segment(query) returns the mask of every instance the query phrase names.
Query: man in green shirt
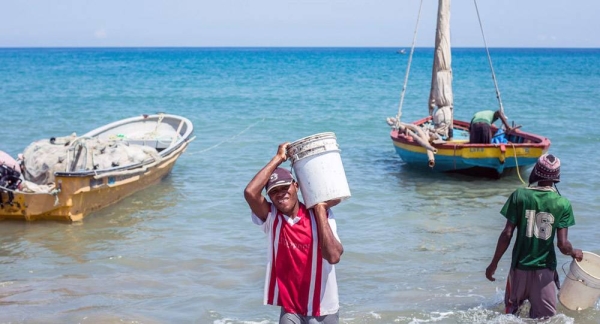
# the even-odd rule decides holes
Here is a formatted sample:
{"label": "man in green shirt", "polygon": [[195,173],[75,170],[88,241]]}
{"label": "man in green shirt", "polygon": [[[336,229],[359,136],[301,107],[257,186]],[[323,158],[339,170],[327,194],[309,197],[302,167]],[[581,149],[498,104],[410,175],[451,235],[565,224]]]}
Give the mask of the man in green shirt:
{"label": "man in green shirt", "polygon": [[507,134],[510,130],[510,127],[505,117],[502,112],[489,110],[479,111],[480,112],[475,113],[470,123],[469,133],[470,137],[470,143],[485,143],[483,144],[491,143],[492,137],[492,132],[491,125],[499,119],[501,120],[505,127]]}
{"label": "man in green shirt", "polygon": [[499,237],[493,258],[486,270],[487,280],[495,281],[494,275],[499,261],[509,246],[515,229],[517,229],[517,236],[513,249],[511,266],[507,280],[505,295],[506,314],[516,314],[524,301],[528,299],[531,305],[529,316],[533,318],[549,317],[556,314],[556,290],[559,285],[556,269],[557,262],[553,239],[557,236],[557,246],[562,254],[570,256],[581,262],[583,256],[582,250],[574,249],[568,238],[568,227],[573,226],[575,222],[572,207],[568,199],[561,196],[555,185],[560,179],[560,160],[552,154],[544,154],[539,158],[530,175],[528,187],[515,190],[507,200],[501,211],[507,220],[504,228]]}

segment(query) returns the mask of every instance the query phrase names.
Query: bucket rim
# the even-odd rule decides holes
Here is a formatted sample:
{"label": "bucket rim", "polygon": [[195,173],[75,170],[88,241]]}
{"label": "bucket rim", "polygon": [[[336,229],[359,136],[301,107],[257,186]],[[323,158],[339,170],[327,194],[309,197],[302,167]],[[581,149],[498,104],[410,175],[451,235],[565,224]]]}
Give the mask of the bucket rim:
{"label": "bucket rim", "polygon": [[[591,274],[583,268],[583,267],[579,264],[583,262],[583,258],[581,262],[576,260],[577,259],[573,259],[574,263],[579,269],[579,270],[583,272],[587,275],[595,279],[600,280],[600,277],[598,277],[594,275]],[[585,255],[589,255],[593,256],[599,260],[600,260],[600,255],[596,254],[592,252],[586,251],[582,251],[583,254],[585,259]]]}
{"label": "bucket rim", "polygon": [[290,143],[290,146],[294,146],[302,142],[315,139],[321,137],[334,137],[332,138],[336,139],[335,133],[333,132],[321,132],[323,133],[318,133],[308,136],[304,137]]}

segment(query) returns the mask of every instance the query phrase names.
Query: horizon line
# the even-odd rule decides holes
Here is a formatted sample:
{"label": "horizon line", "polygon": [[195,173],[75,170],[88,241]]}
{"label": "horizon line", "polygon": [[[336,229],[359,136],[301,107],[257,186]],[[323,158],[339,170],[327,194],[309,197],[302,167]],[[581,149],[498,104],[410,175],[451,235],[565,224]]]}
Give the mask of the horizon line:
{"label": "horizon line", "polygon": [[[324,46],[0,46],[0,49],[153,49],[213,49],[404,49],[408,50],[411,46]],[[505,46],[496,46],[487,48],[492,49],[591,49],[600,49],[600,47],[540,47],[536,46],[530,47],[525,47],[519,46],[515,47]],[[485,46],[453,46],[452,49],[485,49]],[[414,49],[433,49],[435,46],[419,46]]]}

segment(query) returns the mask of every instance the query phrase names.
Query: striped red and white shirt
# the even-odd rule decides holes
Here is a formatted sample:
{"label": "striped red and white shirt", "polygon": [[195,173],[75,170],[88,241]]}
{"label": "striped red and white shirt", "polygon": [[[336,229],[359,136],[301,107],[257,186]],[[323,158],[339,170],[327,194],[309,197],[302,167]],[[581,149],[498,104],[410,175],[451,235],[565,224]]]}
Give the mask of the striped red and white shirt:
{"label": "striped red and white shirt", "polygon": [[[265,222],[252,213],[252,219],[255,224],[259,225],[267,235],[269,240],[265,286],[264,291],[264,304],[274,305],[283,307],[285,312],[297,314],[304,316],[322,316],[336,313],[339,308],[338,289],[335,271],[335,267],[325,260],[321,254],[315,217],[313,212],[300,203],[300,206],[297,217],[293,219],[277,211],[273,204]],[[336,224],[332,211],[328,209],[328,222],[335,237],[339,241],[336,229]]]}

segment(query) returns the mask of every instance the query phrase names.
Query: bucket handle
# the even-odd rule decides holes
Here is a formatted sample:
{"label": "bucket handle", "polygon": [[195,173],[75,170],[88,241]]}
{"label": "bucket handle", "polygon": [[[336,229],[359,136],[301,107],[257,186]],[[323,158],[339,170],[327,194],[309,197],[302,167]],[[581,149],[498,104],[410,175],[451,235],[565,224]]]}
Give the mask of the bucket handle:
{"label": "bucket handle", "polygon": [[567,260],[562,266],[563,272],[565,273],[565,277],[571,280],[580,282],[586,286],[587,287],[595,289],[600,289],[600,288],[587,285],[585,280],[581,279],[576,279],[569,277],[569,276],[566,272],[565,268],[564,268],[567,263],[569,263]]}
{"label": "bucket handle", "polygon": [[286,150],[286,155],[291,164],[290,168],[290,172],[293,172],[293,166],[295,158],[295,154],[293,157],[291,154],[289,146],[288,147]]}
{"label": "bucket handle", "polygon": [[565,267],[565,265],[569,263],[568,261],[566,262],[562,265],[563,272],[565,273],[565,277],[569,279],[574,281],[578,281],[582,283],[584,283],[584,280],[580,279],[575,279],[568,276],[570,275],[566,272]]}

